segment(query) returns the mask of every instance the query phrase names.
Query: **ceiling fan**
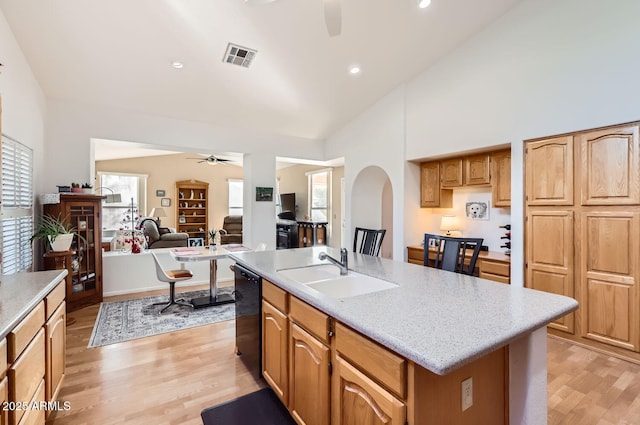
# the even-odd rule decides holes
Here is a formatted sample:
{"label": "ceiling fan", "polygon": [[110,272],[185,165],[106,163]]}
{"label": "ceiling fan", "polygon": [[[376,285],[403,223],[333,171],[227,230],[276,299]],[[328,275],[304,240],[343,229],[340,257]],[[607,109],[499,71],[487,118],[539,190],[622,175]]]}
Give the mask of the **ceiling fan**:
{"label": "ceiling fan", "polygon": [[209,165],[217,165],[218,163],[222,164],[226,164],[228,162],[232,162],[231,160],[217,157],[212,154],[207,157],[195,158],[186,158],[189,159],[198,160],[198,163],[206,163]]}
{"label": "ceiling fan", "polygon": [[[325,23],[329,36],[333,37],[341,34],[341,25],[342,21],[341,14],[341,0],[322,0],[324,13]],[[271,3],[277,0],[245,0],[246,3],[258,5]]]}

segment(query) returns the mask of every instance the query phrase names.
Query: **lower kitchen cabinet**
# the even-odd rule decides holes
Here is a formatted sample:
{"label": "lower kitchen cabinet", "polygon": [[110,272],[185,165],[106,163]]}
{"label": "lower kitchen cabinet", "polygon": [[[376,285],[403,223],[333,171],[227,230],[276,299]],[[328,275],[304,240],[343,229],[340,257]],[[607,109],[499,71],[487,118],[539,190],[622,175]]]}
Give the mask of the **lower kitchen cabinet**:
{"label": "lower kitchen cabinet", "polygon": [[[508,423],[508,347],[503,347],[445,376],[436,375],[381,345],[263,279],[263,311],[262,315],[263,337],[263,374],[268,384],[280,398],[298,425],[405,425],[435,425],[445,423],[465,425],[480,423],[503,425]],[[473,376],[474,406],[463,412],[461,408],[460,382]]]}
{"label": "lower kitchen cabinet", "polygon": [[66,351],[65,347],[66,341],[66,303],[63,301],[45,324],[46,340],[46,365],[45,376],[46,386],[45,390],[46,400],[51,401],[55,400],[62,386],[63,379],[65,374],[65,357]]}
{"label": "lower kitchen cabinet", "polygon": [[334,374],[337,381],[337,389],[334,393],[333,405],[336,412],[333,423],[339,425],[364,424],[376,424],[403,425],[406,421],[406,407],[404,403],[338,355],[335,362]]}
{"label": "lower kitchen cabinet", "polygon": [[305,425],[328,425],[330,421],[330,365],[331,353],[329,348],[312,335],[294,323],[290,323],[290,397],[289,408],[292,415],[298,424]]}
{"label": "lower kitchen cabinet", "polygon": [[287,405],[288,401],[288,320],[287,315],[277,309],[267,301],[262,301],[262,372],[265,379],[284,404]]}

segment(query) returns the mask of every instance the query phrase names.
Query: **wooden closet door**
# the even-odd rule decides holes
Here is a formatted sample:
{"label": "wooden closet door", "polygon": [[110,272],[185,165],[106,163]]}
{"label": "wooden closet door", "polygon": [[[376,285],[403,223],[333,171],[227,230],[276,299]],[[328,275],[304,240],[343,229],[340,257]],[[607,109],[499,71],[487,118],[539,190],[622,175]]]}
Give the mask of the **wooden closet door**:
{"label": "wooden closet door", "polygon": [[640,335],[639,330],[639,304],[640,300],[638,286],[640,217],[640,212],[614,211],[582,212],[582,240],[580,251],[582,276],[581,283],[581,328],[583,337],[639,352]]}
{"label": "wooden closet door", "polygon": [[[574,283],[574,263],[573,232],[574,220],[572,211],[530,211],[527,217],[526,250],[527,265],[526,274],[526,286],[530,288],[575,298]],[[574,334],[574,313],[570,313],[549,324],[550,327]]]}
{"label": "wooden closet door", "polygon": [[583,205],[631,205],[640,203],[639,134],[639,126],[620,127],[585,133],[577,136],[577,145],[580,150],[581,199]]}
{"label": "wooden closet door", "polygon": [[525,153],[526,173],[526,202],[528,206],[541,205],[573,205],[574,201],[573,188],[573,136],[565,136],[528,143]]}

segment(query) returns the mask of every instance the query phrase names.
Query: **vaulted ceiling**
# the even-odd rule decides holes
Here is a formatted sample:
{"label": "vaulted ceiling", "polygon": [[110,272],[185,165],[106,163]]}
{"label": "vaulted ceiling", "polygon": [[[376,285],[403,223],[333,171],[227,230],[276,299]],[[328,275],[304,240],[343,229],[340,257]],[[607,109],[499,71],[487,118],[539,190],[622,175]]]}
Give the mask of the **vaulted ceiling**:
{"label": "vaulted ceiling", "polygon": [[[203,122],[275,134],[315,139],[326,138],[401,83],[410,79],[514,6],[520,0],[433,0],[430,8],[418,9],[416,0],[341,0],[342,23],[340,35],[330,37],[323,16],[323,0],[278,0],[274,2],[231,0],[0,0],[0,6],[47,98],[118,108],[184,120]],[[253,63],[247,68],[226,63],[222,59],[229,42],[257,50]],[[359,75],[351,75],[347,70],[356,63],[362,70]],[[182,70],[171,67],[174,60],[183,63]]]}

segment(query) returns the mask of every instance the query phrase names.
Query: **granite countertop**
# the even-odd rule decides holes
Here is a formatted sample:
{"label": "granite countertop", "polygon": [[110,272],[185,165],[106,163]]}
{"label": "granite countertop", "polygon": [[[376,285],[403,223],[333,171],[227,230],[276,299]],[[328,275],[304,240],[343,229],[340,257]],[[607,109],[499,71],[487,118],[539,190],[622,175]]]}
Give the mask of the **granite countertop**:
{"label": "granite countertop", "polygon": [[445,375],[521,337],[578,308],[577,301],[567,297],[416,265],[353,253],[349,253],[349,269],[398,284],[395,288],[348,298],[337,299],[324,295],[277,272],[281,270],[328,263],[318,259],[318,254],[323,251],[336,258],[340,257],[339,250],[323,246],[317,247],[270,251],[231,253],[231,258],[266,278],[278,286],[406,358],[439,375]]}
{"label": "granite countertop", "polygon": [[67,269],[63,270],[56,270],[20,273],[0,276],[0,339],[5,337],[42,299],[64,279],[67,274]]}

